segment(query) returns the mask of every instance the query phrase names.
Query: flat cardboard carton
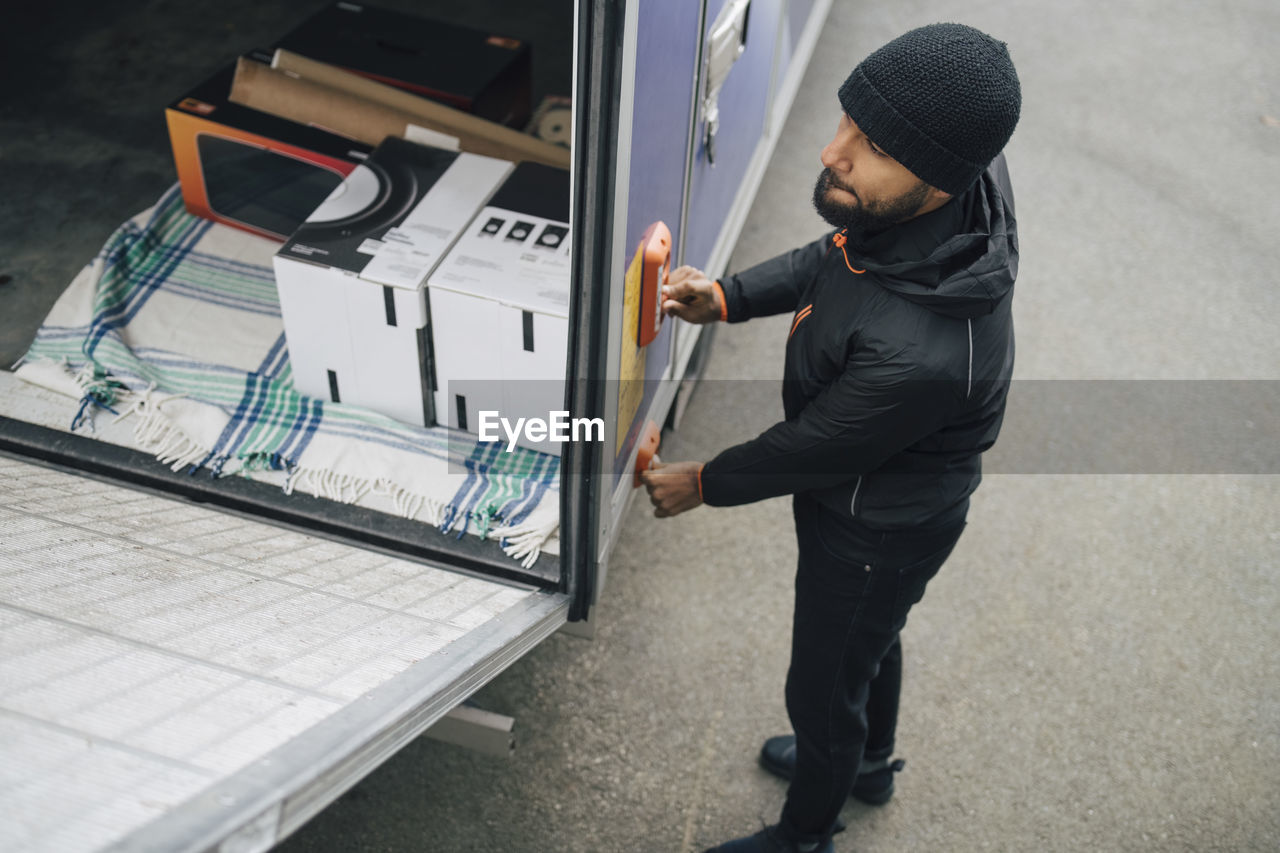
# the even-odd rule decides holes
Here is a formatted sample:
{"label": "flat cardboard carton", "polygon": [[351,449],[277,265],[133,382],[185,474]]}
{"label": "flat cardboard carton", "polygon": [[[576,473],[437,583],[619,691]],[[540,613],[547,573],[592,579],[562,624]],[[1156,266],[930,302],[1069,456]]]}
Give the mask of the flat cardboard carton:
{"label": "flat cardboard carton", "polygon": [[528,160],[568,168],[571,153],[566,148],[306,57],[278,49],[269,68],[255,62],[243,62],[238,65],[229,98],[234,102],[301,123],[319,126],[375,145],[388,135],[414,139],[416,134],[430,134],[430,144],[517,161]]}

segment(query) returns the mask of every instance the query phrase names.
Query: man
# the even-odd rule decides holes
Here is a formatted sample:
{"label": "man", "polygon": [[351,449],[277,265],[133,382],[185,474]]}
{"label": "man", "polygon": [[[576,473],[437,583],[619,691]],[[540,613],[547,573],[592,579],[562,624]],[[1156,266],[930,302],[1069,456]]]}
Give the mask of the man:
{"label": "man", "polygon": [[708,462],[663,464],[642,476],[659,517],[672,516],[700,505],[729,506],[791,493],[799,548],[791,661],[784,693],[795,735],[768,739],[760,763],[791,781],[779,824],[715,849],[730,852],[831,850],[841,808],[849,794],[871,803],[887,802],[900,761],[891,762],[901,673],[900,628],[961,535],[971,495],[980,481],[980,454],[992,445],[1000,428],[1014,355],[1011,303],[1018,258],[1013,199],[1002,152],[1021,111],[1019,81],[1004,44],[966,25],[936,24],[908,32],[866,57],[837,91],[842,111],[834,138],[823,151],[813,204],[837,232],[717,283],[688,266],[672,272],[663,309],[695,324],[792,312],[782,393],[786,419],[754,439],[726,450]]}

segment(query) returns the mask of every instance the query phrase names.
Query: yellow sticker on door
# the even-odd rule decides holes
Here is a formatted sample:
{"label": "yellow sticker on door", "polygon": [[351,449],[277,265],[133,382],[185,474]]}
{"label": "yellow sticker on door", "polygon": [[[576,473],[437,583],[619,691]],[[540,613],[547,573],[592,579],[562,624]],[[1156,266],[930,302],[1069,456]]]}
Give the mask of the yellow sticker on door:
{"label": "yellow sticker on door", "polygon": [[641,243],[628,269],[624,281],[624,302],[619,380],[616,454],[621,452],[643,398],[646,361],[646,349],[638,346],[637,333],[639,325],[644,249]]}

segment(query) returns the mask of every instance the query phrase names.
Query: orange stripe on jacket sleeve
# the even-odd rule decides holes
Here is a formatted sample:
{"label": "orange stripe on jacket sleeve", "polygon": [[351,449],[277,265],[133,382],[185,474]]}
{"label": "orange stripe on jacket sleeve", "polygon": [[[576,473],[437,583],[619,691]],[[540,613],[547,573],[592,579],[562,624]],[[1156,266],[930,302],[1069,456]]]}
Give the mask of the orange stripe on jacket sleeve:
{"label": "orange stripe on jacket sleeve", "polygon": [[798,326],[812,311],[812,302],[811,304],[800,310],[796,316],[790,331],[789,336],[793,335]]}
{"label": "orange stripe on jacket sleeve", "polygon": [[727,301],[722,286],[718,280],[713,282],[714,287],[719,297],[720,303],[720,319],[722,322],[727,321],[728,316]]}
{"label": "orange stripe on jacket sleeve", "polygon": [[699,468],[697,474],[697,479],[698,493],[700,501],[703,501],[702,478],[702,472],[705,467],[705,462]]}

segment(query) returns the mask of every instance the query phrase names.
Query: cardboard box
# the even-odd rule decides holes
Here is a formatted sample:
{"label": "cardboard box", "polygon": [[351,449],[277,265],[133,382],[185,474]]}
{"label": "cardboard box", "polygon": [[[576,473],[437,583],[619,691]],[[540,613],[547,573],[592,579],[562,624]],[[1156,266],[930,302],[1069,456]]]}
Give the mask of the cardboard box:
{"label": "cardboard box", "polygon": [[[496,411],[513,423],[518,417],[548,420],[551,413],[564,410],[564,382],[567,360],[568,313],[571,275],[568,172],[535,163],[522,163],[470,225],[429,279],[428,293],[433,324],[437,420],[450,426],[478,434],[480,411]],[[558,455],[561,444],[550,440],[531,441],[522,436],[519,445]]]}
{"label": "cardboard box", "polygon": [[524,127],[531,113],[531,47],[527,43],[498,34],[356,3],[337,2],[312,16],[278,42],[275,47],[342,68],[510,127]]}
{"label": "cardboard box", "polygon": [[432,391],[431,332],[425,290],[426,279],[477,212],[484,206],[513,168],[509,161],[417,145],[397,138],[388,138],[324,201],[276,254],[274,264],[295,387],[302,394],[368,407],[402,421],[426,426],[434,423]]}
{"label": "cardboard box", "polygon": [[428,144],[517,161],[530,160],[567,168],[572,160],[568,149],[344,70],[283,50],[275,51],[270,69],[261,63],[244,60],[238,63],[229,100],[296,122],[323,127],[375,145],[388,136],[397,136]]}
{"label": "cardboard box", "polygon": [[[278,240],[285,240],[370,152],[373,146],[315,127],[310,127],[228,101],[236,66],[226,68],[167,106],[166,117],[175,164],[187,209],[194,214]],[[244,60],[266,68],[271,55],[256,54]]]}

